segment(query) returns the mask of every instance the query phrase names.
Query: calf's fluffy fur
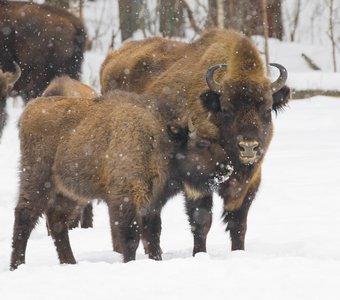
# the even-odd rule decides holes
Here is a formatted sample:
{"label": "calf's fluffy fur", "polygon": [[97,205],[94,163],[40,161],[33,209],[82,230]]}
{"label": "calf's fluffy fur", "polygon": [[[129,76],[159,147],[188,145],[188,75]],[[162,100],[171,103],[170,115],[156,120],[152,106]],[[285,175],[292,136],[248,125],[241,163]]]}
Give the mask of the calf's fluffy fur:
{"label": "calf's fluffy fur", "polygon": [[[41,214],[45,213],[58,254],[60,263],[76,263],[69,243],[67,222],[71,217],[77,205],[84,205],[95,199],[101,199],[108,204],[113,241],[119,244],[125,262],[134,259],[139,240],[141,220],[143,214],[161,195],[171,180],[177,180],[203,193],[211,193],[210,182],[221,173],[228,156],[218,144],[211,143],[207,145],[192,131],[189,135],[187,128],[178,127],[174,124],[166,127],[157,116],[155,111],[138,104],[138,95],[122,92],[116,92],[99,99],[53,97],[36,99],[26,107],[20,121],[21,163],[21,171],[19,200],[15,210],[15,217],[11,263],[11,270],[25,262],[25,251],[29,236]],[[197,173],[198,166],[201,171],[193,178],[190,174]],[[149,257],[154,257],[156,253],[151,253]]]}
{"label": "calf's fluffy fur", "polygon": [[[73,79],[66,75],[63,75],[52,80],[51,82],[45,90],[42,95],[42,97],[60,96],[69,97],[94,98],[100,95],[91,87],[77,80]],[[71,220],[69,220],[69,229],[77,227],[79,223],[82,228],[86,228],[93,227],[93,211],[92,202],[83,206],[78,206],[78,213],[74,213]]]}

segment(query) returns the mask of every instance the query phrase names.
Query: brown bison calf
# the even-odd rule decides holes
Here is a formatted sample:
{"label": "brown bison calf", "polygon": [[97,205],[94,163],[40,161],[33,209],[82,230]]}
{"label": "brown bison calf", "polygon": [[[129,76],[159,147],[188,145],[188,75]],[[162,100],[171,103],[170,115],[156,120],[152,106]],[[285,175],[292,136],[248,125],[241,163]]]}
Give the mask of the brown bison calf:
{"label": "brown bison calf", "polygon": [[[58,96],[71,97],[94,98],[100,96],[94,89],[87,85],[71,78],[67,75],[63,75],[63,76],[55,78],[48,86],[41,96],[45,97]],[[91,203],[82,208],[82,206],[78,208],[78,213],[74,214],[69,222],[69,228],[71,229],[77,227],[80,222],[81,228],[88,228],[93,227],[93,208]]]}
{"label": "brown bison calf", "polygon": [[[21,163],[20,189],[19,200],[15,210],[15,217],[11,263],[11,270],[25,262],[25,252],[28,239],[39,217],[45,213],[58,254],[60,263],[76,263],[69,242],[67,221],[72,215],[77,204],[84,205],[95,199],[101,199],[107,203],[109,210],[112,238],[121,248],[125,262],[135,259],[135,254],[139,241],[141,218],[156,200],[161,199],[165,189],[173,182],[183,182],[186,186],[203,194],[210,194],[212,186],[218,181],[223,180],[229,171],[226,166],[227,156],[224,150],[217,144],[209,142],[203,138],[194,130],[189,121],[189,128],[182,128],[175,124],[164,126],[156,111],[138,104],[138,95],[123,92],[117,92],[98,99],[51,97],[37,99],[27,106],[20,121]],[[149,257],[154,257],[158,254],[150,253]]]}

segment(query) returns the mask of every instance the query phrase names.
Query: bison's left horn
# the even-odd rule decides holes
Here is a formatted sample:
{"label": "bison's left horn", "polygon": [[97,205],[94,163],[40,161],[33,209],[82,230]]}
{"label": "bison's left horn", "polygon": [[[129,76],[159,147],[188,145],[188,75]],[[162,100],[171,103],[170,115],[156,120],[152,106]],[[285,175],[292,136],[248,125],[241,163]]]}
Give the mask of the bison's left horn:
{"label": "bison's left horn", "polygon": [[277,80],[271,84],[271,88],[273,93],[274,93],[280,90],[285,84],[288,76],[288,72],[287,72],[286,68],[279,64],[275,63],[270,63],[270,67],[271,66],[278,68],[280,72],[280,74]]}
{"label": "bison's left horn", "polygon": [[218,93],[218,94],[222,93],[222,86],[215,81],[213,77],[215,71],[220,68],[227,68],[227,65],[225,64],[217,64],[208,68],[207,72],[206,73],[206,81],[209,88],[214,92]]}
{"label": "bison's left horn", "polygon": [[21,69],[19,65],[14,61],[15,68],[15,72],[14,73],[8,72],[6,72],[6,76],[8,81],[8,91],[10,91],[13,87],[16,81],[20,78],[21,74]]}

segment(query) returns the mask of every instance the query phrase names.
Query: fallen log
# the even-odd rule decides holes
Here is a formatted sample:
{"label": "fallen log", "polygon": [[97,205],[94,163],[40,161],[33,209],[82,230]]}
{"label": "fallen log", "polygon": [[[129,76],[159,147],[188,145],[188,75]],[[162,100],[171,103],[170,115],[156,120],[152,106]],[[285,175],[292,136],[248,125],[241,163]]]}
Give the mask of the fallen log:
{"label": "fallen log", "polygon": [[317,96],[325,96],[336,97],[340,97],[340,90],[323,90],[318,89],[314,90],[293,90],[292,93],[292,99],[303,99],[312,97]]}

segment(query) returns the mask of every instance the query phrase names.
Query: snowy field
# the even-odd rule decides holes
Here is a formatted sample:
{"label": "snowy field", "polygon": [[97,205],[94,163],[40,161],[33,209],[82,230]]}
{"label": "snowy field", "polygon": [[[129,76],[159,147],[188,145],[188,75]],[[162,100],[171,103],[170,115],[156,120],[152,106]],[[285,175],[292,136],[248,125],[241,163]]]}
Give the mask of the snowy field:
{"label": "snowy field", "polygon": [[180,195],[169,202],[163,212],[163,231],[161,243],[165,259],[161,262],[149,261],[140,247],[136,261],[123,264],[119,255],[112,252],[107,210],[104,204],[95,205],[94,229],[75,229],[69,234],[78,265],[59,265],[52,240],[47,234],[44,220],[37,226],[28,243],[26,264],[13,273],[8,270],[9,264],[13,218],[13,211],[17,196],[17,183],[18,141],[16,123],[21,110],[19,103],[15,107],[10,100],[8,107],[10,118],[0,145],[0,299],[166,299],[315,299],[340,299],[340,129],[340,99],[317,97],[308,100],[295,100],[286,111],[274,119],[276,130],[273,141],[265,160],[262,185],[250,212],[248,224],[249,228],[246,241],[246,251],[231,252],[229,241],[220,220],[221,200],[215,196],[214,220],[208,240],[208,254],[201,254],[191,258],[192,239],[184,212],[183,199]]}

